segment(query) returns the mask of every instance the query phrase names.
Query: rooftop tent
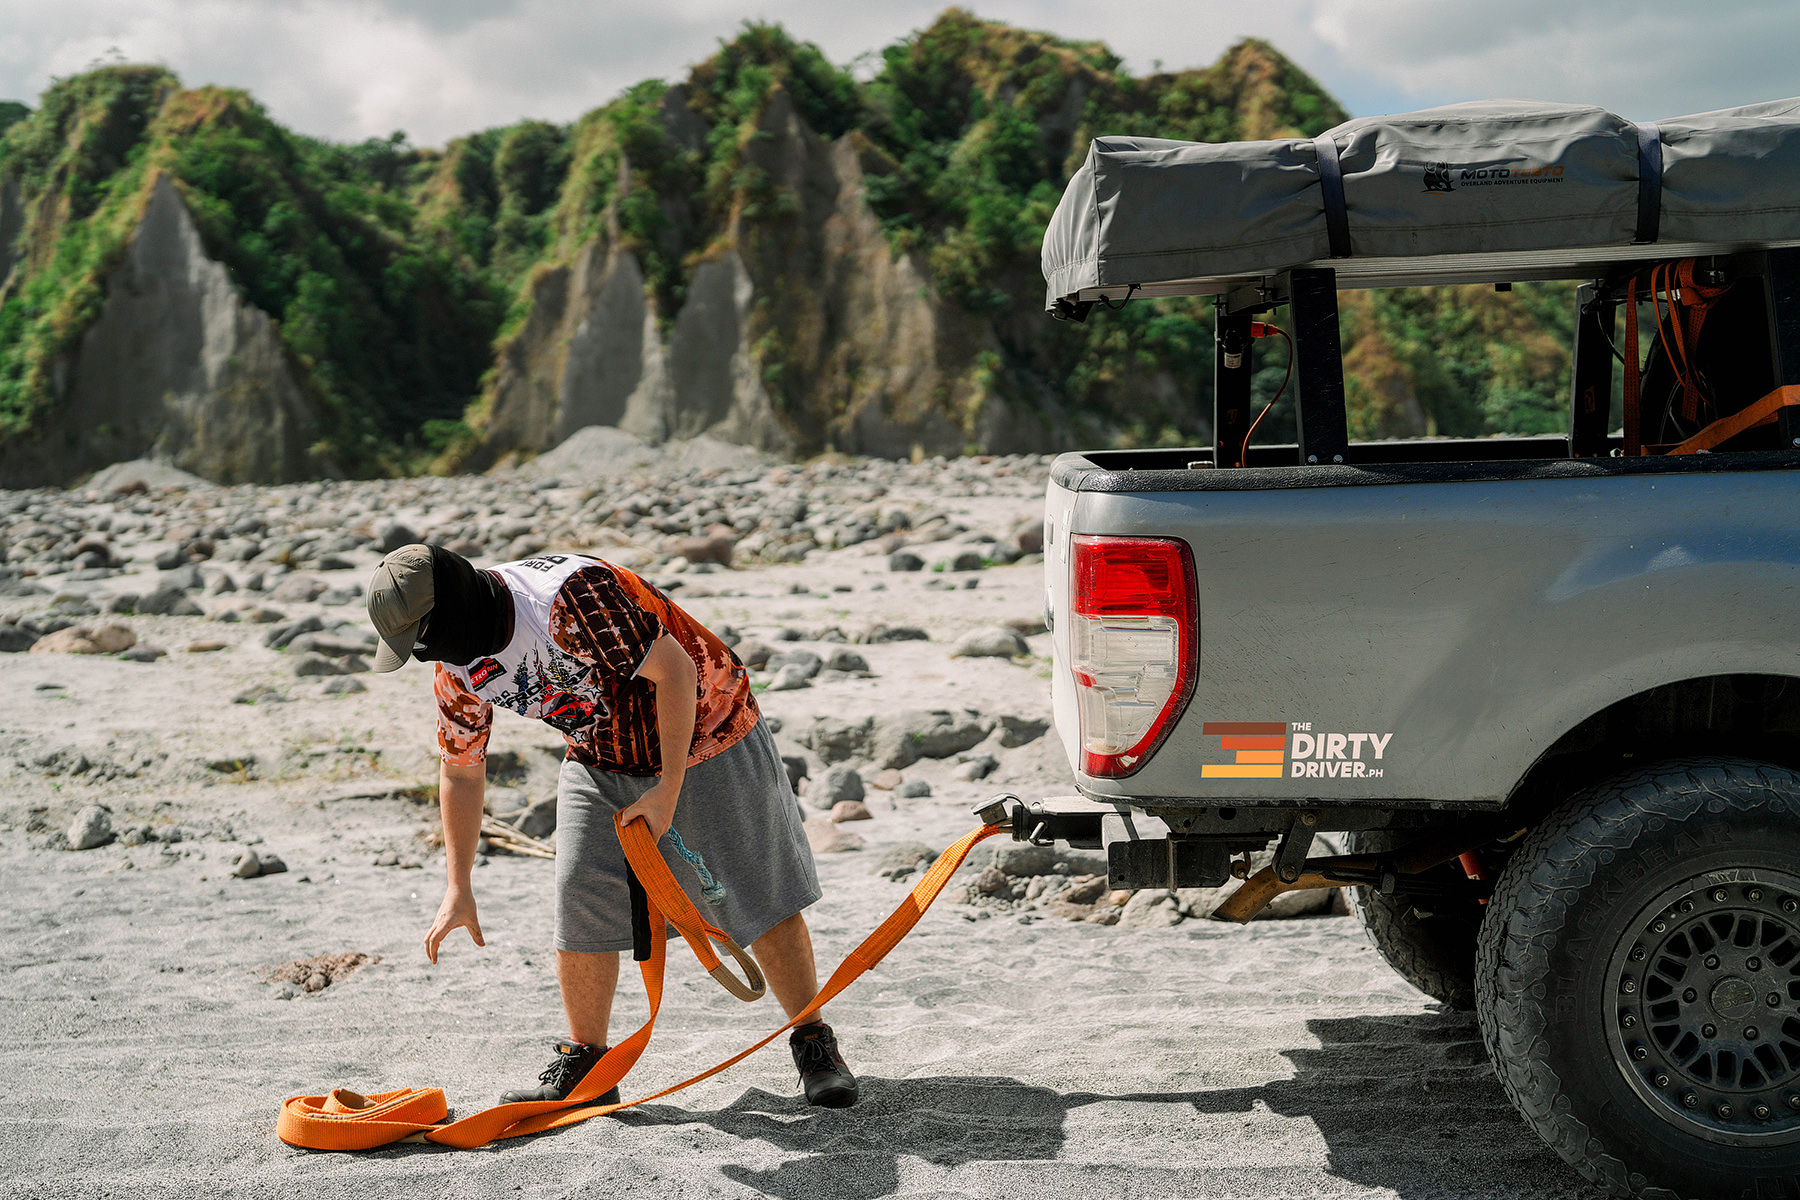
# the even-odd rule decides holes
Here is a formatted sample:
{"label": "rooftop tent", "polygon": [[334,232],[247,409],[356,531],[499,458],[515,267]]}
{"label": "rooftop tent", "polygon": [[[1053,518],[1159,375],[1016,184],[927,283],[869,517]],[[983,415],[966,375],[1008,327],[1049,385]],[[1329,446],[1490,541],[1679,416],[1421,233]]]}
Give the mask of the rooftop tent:
{"label": "rooftop tent", "polygon": [[1334,267],[1339,287],[1593,277],[1620,263],[1800,244],[1800,98],[1640,124],[1597,108],[1522,101],[1479,102],[1346,122],[1316,139],[1211,144],[1128,137],[1096,137],[1046,230],[1042,251],[1048,309],[1106,297],[1220,294],[1295,267]]}

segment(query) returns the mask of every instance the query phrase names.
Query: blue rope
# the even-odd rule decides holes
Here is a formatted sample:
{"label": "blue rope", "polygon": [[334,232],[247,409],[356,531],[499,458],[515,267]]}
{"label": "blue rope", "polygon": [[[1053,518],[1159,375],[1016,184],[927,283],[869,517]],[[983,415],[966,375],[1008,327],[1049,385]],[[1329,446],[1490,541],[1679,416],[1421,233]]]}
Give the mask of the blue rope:
{"label": "blue rope", "polygon": [[717,904],[722,902],[726,894],[726,889],[712,874],[699,854],[687,848],[677,832],[671,828],[668,835],[677,851],[695,870],[701,883],[703,896],[711,903]]}

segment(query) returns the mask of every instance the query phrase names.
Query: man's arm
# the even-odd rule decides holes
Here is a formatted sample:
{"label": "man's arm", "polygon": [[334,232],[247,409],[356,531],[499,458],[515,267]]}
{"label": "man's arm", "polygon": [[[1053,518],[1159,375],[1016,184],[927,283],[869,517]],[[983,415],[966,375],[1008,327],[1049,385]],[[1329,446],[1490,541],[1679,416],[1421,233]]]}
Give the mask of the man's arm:
{"label": "man's arm", "polygon": [[471,877],[478,844],[485,797],[485,764],[457,765],[443,763],[440,767],[440,809],[445,845],[447,882],[445,896],[424,944],[428,958],[435,964],[440,944],[453,929],[464,926],[477,946],[485,946],[478,922]]}
{"label": "man's arm", "polygon": [[623,811],[624,822],[642,817],[657,839],[666,834],[671,826],[694,735],[697,706],[697,670],[693,661],[674,636],[665,633],[654,642],[637,674],[655,686],[655,705],[662,771],[659,781]]}

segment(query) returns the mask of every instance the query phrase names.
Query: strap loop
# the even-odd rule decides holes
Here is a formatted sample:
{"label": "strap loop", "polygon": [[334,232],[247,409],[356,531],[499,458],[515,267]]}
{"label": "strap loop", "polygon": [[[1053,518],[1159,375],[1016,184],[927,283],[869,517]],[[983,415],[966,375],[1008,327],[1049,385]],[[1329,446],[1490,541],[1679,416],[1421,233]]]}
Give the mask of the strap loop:
{"label": "strap loop", "polygon": [[1634,243],[1643,244],[1656,242],[1659,238],[1663,164],[1663,153],[1659,125],[1652,122],[1635,124],[1638,149],[1639,183],[1636,233]]}
{"label": "strap loop", "polygon": [[1323,134],[1312,140],[1317,154],[1322,201],[1326,221],[1330,258],[1346,258],[1352,256],[1347,217],[1347,205],[1339,156],[1335,141],[1330,134]]}

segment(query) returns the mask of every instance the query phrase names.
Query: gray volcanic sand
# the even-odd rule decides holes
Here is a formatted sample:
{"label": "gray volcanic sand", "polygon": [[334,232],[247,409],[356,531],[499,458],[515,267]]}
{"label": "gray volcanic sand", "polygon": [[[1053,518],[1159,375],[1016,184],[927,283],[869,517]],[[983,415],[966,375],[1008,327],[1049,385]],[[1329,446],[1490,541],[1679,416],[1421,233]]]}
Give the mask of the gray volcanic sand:
{"label": "gray volcanic sand", "polygon": [[[0,1192],[8,1196],[771,1196],[810,1200],[909,1197],[1586,1197],[1595,1194],[1528,1132],[1491,1075],[1472,1016],[1441,1010],[1391,973],[1351,918],[1316,917],[1233,926],[1191,920],[1163,929],[1115,928],[963,903],[958,883],[889,959],[833,1005],[829,1014],[863,1083],[863,1101],[850,1111],[809,1110],[780,1043],[722,1075],[630,1114],[470,1152],[406,1145],[353,1156],[291,1149],[274,1136],[277,1106],[289,1094],[441,1085],[461,1115],[534,1078],[562,1026],[550,951],[552,863],[494,853],[474,875],[486,949],[455,933],[434,968],[420,945],[442,893],[442,861],[430,848],[436,812],[405,789],[434,778],[431,692],[424,668],[356,677],[368,691],[332,697],[261,643],[262,626],[128,615],[139,637],[174,651],[156,664],[63,654],[0,655],[0,1079]],[[973,591],[929,589],[934,573],[897,574],[872,544],[699,577],[674,597],[699,617],[769,641],[777,628],[920,624],[933,640],[856,646],[875,674],[760,696],[786,750],[814,715],[854,716],[933,706],[1048,717],[1047,641],[1033,637],[1031,659],[951,658],[950,645],[967,629],[1041,610],[1041,566],[992,566]],[[870,790],[864,849],[819,856],[825,898],[808,914],[824,975],[897,904],[910,886],[872,873],[884,845],[917,839],[939,849],[974,825],[969,806],[1000,789],[1030,797],[1071,791],[1055,734],[1002,754],[1000,771],[979,783],[954,778],[955,759],[919,762],[903,773],[933,783],[928,799]],[[676,942],[657,1037],[624,1092],[640,1096],[721,1060],[781,1022],[772,999],[746,1007],[717,988]],[[183,826],[189,837],[79,851],[46,848],[45,835],[94,802],[110,805],[114,828]],[[1042,473],[974,499],[938,494],[938,505],[1000,531],[1040,505]],[[264,980],[284,961],[355,951],[382,957],[313,995]],[[35,764],[50,750],[137,766],[102,782]],[[230,873],[244,841],[283,856],[288,872],[243,880]],[[494,750],[558,745],[548,730],[501,716]],[[629,965],[615,1014],[615,1040],[643,1020],[643,991]],[[289,693],[288,703],[233,704],[231,697],[256,681]],[[360,608],[288,603],[286,615],[362,618]],[[40,611],[41,598],[0,600],[0,612]],[[144,587],[144,565],[103,585]],[[181,652],[202,637],[228,643],[221,651]],[[378,556],[365,548],[354,557],[358,582]],[[422,868],[372,865],[385,850]]]}

